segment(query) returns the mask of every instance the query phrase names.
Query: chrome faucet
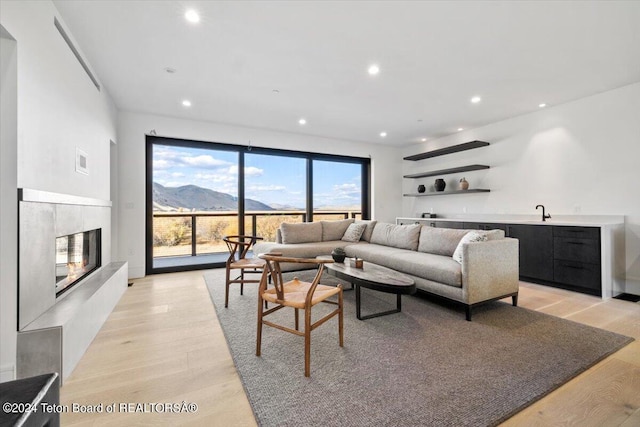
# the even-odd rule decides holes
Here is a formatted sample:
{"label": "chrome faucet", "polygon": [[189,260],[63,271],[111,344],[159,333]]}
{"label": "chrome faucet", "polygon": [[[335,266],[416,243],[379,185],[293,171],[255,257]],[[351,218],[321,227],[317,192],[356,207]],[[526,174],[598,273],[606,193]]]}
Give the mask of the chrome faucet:
{"label": "chrome faucet", "polygon": [[543,222],[547,220],[545,219],[550,219],[551,217],[551,215],[549,214],[545,214],[545,206],[540,204],[536,206],[536,210],[541,207],[542,207],[542,220]]}

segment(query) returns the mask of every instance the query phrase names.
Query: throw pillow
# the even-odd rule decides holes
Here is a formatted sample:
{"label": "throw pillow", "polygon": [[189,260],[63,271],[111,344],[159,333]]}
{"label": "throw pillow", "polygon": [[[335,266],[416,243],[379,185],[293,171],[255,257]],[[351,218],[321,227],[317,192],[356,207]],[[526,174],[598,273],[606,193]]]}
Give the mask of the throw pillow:
{"label": "throw pillow", "polygon": [[368,242],[370,241],[373,230],[377,222],[376,220],[357,220],[355,221],[356,225],[361,223],[366,225],[366,228],[361,237],[361,239]]}
{"label": "throw pillow", "polygon": [[487,235],[476,231],[472,231],[463,236],[453,254],[452,258],[459,263],[462,264],[463,254],[463,248],[464,244],[474,242],[478,242],[487,241]]}
{"label": "throw pillow", "polygon": [[343,236],[341,240],[349,242],[357,242],[359,241],[367,226],[367,224],[354,224],[349,225]]}

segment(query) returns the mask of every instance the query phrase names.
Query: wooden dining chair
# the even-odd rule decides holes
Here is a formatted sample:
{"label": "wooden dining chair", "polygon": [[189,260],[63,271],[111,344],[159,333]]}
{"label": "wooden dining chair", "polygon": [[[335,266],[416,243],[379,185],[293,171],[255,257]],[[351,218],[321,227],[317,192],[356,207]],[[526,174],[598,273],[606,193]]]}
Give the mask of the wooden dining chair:
{"label": "wooden dining chair", "polygon": [[[332,263],[333,259],[309,259],[285,257],[271,254],[264,254],[259,256],[266,261],[266,266],[263,270],[258,295],[258,312],[256,356],[261,356],[262,325],[266,325],[304,337],[305,376],[310,377],[310,348],[311,332],[319,326],[334,316],[338,315],[338,325],[339,345],[343,348],[343,291],[341,283],[336,287],[319,284],[324,268],[324,263]],[[315,277],[312,282],[303,282],[296,277],[292,280],[284,283],[280,266],[280,262],[287,263],[301,263],[316,264],[318,268]],[[285,307],[294,308],[294,314],[295,330],[291,328],[266,320],[265,317]],[[325,303],[337,305],[336,309],[312,324],[311,308],[320,303]],[[304,329],[299,331],[299,310],[304,310]],[[268,301],[276,305],[268,310],[265,306]],[[337,300],[329,300],[329,298],[337,295]],[[271,279],[272,287],[268,286],[269,278]]]}
{"label": "wooden dining chair", "polygon": [[[248,252],[258,240],[262,240],[262,237],[242,235],[236,235],[232,236],[226,236],[222,239],[226,244],[229,251],[229,256],[226,263],[225,300],[225,309],[228,305],[230,284],[235,283],[240,283],[240,294],[243,295],[244,283],[260,283],[260,279],[256,278],[250,279],[245,278],[245,273],[262,273],[265,265],[265,260],[260,258],[247,258]],[[239,270],[240,274],[236,278],[231,279],[232,270]]]}

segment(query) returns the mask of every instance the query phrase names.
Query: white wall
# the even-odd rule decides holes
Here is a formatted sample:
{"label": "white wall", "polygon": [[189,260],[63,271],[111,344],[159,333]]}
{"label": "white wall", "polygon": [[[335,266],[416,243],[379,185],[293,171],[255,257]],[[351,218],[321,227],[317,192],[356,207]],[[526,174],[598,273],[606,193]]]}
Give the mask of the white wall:
{"label": "white wall", "polygon": [[[403,198],[402,216],[412,216],[433,209],[435,213],[448,214],[538,214],[534,206],[544,204],[551,215],[579,214],[584,215],[625,215],[627,291],[640,294],[640,192],[639,188],[640,130],[640,83],[631,85],[564,104],[545,108],[538,111],[403,149],[403,156],[474,140],[491,142],[491,146],[416,162],[403,161],[402,175],[478,163],[489,165],[492,169],[444,176],[448,189],[457,187],[459,178],[464,175],[470,183],[470,188],[490,188],[492,193],[431,197]],[[429,188],[436,177],[417,179],[403,179],[403,192],[416,192],[417,185],[424,184]]]}
{"label": "white wall", "polygon": [[16,166],[17,156],[17,54],[16,43],[2,26],[0,29],[0,343],[0,382],[11,380],[15,378],[16,347],[17,287],[17,170]]}
{"label": "white wall", "polygon": [[120,198],[119,225],[119,258],[128,260],[130,277],[142,277],[145,272],[145,136],[152,128],[161,136],[244,145],[250,140],[253,146],[335,154],[364,157],[371,156],[372,164],[372,217],[379,220],[392,222],[399,213],[401,198],[400,154],[397,149],[377,144],[369,144],[248,128],[198,121],[194,121],[150,115],[121,112],[118,121],[119,190]]}
{"label": "white wall", "polygon": [[[18,42],[18,115],[19,119],[18,140],[18,187],[35,189],[109,200],[109,148],[110,139],[115,141],[116,110],[104,88],[98,91],[54,26],[54,15],[65,26],[54,5],[49,1],[9,1],[2,4],[1,23]],[[82,175],[75,171],[76,146],[88,154],[89,175]],[[67,34],[73,39],[71,32],[65,27]],[[74,42],[80,52],[80,46]]]}
{"label": "white wall", "polygon": [[[115,140],[116,109],[105,90],[98,91],[54,26],[54,15],[65,26],[51,1],[2,1],[0,24],[15,40],[16,50],[17,87],[5,86],[5,61],[12,53],[2,40],[2,187],[1,200],[5,210],[5,198],[16,204],[17,188],[21,187],[109,200],[110,196],[109,179],[109,140]],[[17,262],[9,255],[5,259],[5,251],[16,254],[16,242],[4,235],[5,218],[2,214],[3,232],[0,244],[2,262],[0,327],[0,368],[15,365],[16,358],[15,349],[17,283],[9,275],[17,270]],[[77,146],[88,154],[89,176],[75,172],[75,154]],[[5,111],[5,91],[15,90],[16,105],[10,113]],[[12,161],[16,177],[13,182],[5,181],[5,175],[12,171],[4,162]],[[16,120],[18,129],[4,128],[5,116],[8,121]],[[11,153],[9,143],[13,137],[13,149],[18,153]],[[12,267],[5,270],[4,261],[10,262]],[[15,221],[12,229],[18,229]],[[67,30],[72,40],[74,36]]]}

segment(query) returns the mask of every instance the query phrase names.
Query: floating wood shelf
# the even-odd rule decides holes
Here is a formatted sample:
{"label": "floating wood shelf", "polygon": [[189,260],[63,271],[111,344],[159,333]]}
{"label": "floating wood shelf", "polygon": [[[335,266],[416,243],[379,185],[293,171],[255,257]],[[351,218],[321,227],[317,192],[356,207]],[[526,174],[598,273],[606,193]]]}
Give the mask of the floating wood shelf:
{"label": "floating wood shelf", "polygon": [[456,194],[479,193],[485,193],[491,191],[488,189],[468,189],[470,190],[465,190],[445,191],[439,192],[419,193],[403,194],[403,196],[410,197],[415,197],[436,196]]}
{"label": "floating wood shelf", "polygon": [[476,165],[471,165],[453,168],[439,170],[407,175],[404,176],[404,178],[418,178],[450,174],[471,171],[486,169],[488,169],[491,167],[486,165],[482,165],[474,164]]}
{"label": "floating wood shelf", "polygon": [[445,155],[468,150],[482,147],[491,145],[487,142],[475,140],[470,142],[460,144],[444,148],[430,151],[409,156],[405,157],[404,156],[404,160],[416,161],[424,159],[429,158]]}

